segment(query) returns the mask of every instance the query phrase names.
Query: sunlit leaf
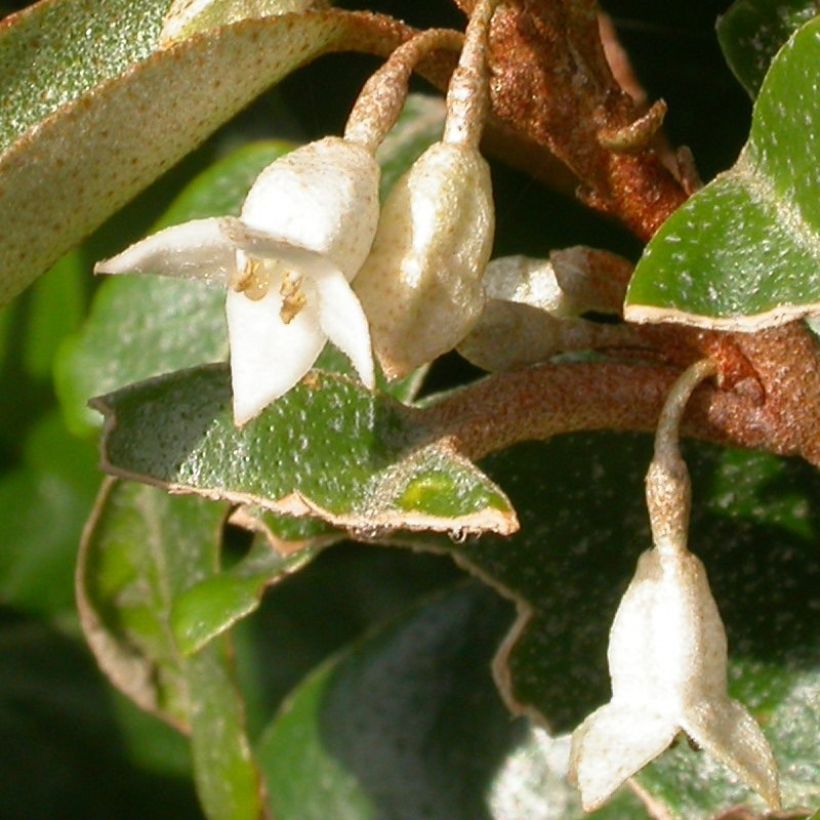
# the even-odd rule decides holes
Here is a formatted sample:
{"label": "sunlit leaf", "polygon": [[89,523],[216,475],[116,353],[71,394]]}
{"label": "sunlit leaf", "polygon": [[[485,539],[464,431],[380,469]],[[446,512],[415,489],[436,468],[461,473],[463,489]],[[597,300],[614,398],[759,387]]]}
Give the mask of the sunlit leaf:
{"label": "sunlit leaf", "polygon": [[[380,40],[396,36],[374,17],[328,11],[249,20],[191,37],[168,49],[157,51],[132,67],[100,83],[21,135],[0,156],[0,222],[4,227],[0,252],[0,304],[8,301],[65,252],[223,123],[284,75],[326,51],[346,47],[380,50]],[[11,118],[31,101],[25,92],[6,113]]]}
{"label": "sunlit leaf", "polygon": [[736,0],[724,15],[719,18],[716,28],[722,51],[732,71],[753,99],[757,94],[772,60],[779,49],[798,28],[818,14],[818,8],[814,0]]}
{"label": "sunlit leaf", "polygon": [[347,377],[315,372],[250,423],[237,429],[232,418],[228,368],[215,366],[173,374],[130,387],[95,401],[95,405],[108,416],[104,444],[106,470],[180,491],[186,491],[243,504],[257,504],[279,513],[317,516],[336,526],[378,532],[388,528],[435,529],[454,532],[484,531],[511,532],[516,528],[515,514],[503,493],[473,465],[442,442],[423,442],[424,431],[414,428],[413,411],[384,396],[375,395]]}
{"label": "sunlit leaf", "polygon": [[669,218],[647,246],[627,292],[625,315],[630,320],[676,322],[703,327],[750,331],[791,321],[820,311],[820,198],[816,197],[820,181],[820,96],[817,92],[818,65],[820,61],[820,17],[802,27],[778,53],[763,84],[754,109],[750,138],[735,166],[699,192]]}

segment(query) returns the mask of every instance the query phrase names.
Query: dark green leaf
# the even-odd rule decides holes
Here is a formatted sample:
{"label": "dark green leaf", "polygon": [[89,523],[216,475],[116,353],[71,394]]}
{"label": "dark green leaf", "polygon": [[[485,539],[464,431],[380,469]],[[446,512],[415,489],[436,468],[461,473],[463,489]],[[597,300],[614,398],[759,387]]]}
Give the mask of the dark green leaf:
{"label": "dark green leaf", "polygon": [[[648,438],[598,434],[557,438],[549,444],[522,445],[488,459],[484,466],[509,492],[522,518],[522,531],[509,540],[490,536],[459,546],[440,539],[435,546],[457,552],[460,563],[517,599],[522,617],[496,661],[497,677],[512,708],[541,716],[557,732],[567,732],[610,696],[606,659],[609,625],[640,553],[650,545],[642,479],[652,454]],[[820,571],[816,546],[820,533],[820,476],[806,465],[762,455],[692,446],[688,454],[695,492],[691,547],[703,560],[729,635],[731,694],[744,702],[761,721],[781,766],[786,807],[816,803],[820,777],[816,755],[809,751],[817,735],[816,715],[811,719],[805,706],[820,694],[820,660],[810,611],[805,602],[815,597]],[[641,784],[675,816],[704,819],[749,796],[748,791],[728,779],[718,764],[683,744],[641,775]]]}
{"label": "dark green leaf", "polygon": [[696,194],[666,221],[647,247],[635,271],[626,299],[625,316],[633,321],[670,321],[703,327],[751,331],[791,321],[820,311],[820,200],[817,196],[820,177],[820,96],[817,92],[817,67],[820,62],[820,18],[804,25],[776,55],[754,108],[751,136],[735,166]]}
{"label": "dark green leaf", "polygon": [[148,486],[108,482],[100,497],[98,507],[84,540],[78,570],[78,598],[84,630],[100,665],[115,685],[143,708],[190,732],[198,793],[207,817],[258,818],[261,812],[259,779],[244,730],[243,705],[231,676],[228,646],[225,640],[215,641],[192,657],[184,658],[175,643],[172,624],[174,604],[187,590],[218,572],[218,546],[225,507],[193,497],[174,497]]}
{"label": "dark green leaf", "polygon": [[490,656],[512,614],[491,591],[468,585],[412,611],[385,630],[319,670],[293,694],[259,744],[259,754],[268,783],[270,812],[279,819],[399,817],[478,818],[485,816],[483,789],[501,757],[520,734],[523,726],[511,724],[493,688],[489,672]]}
{"label": "dark green leaf", "polygon": [[753,99],[756,97],[771,62],[778,50],[799,27],[817,15],[818,8],[814,0],[736,0],[726,13],[718,20],[717,27],[718,40],[727,62],[735,75]]}
{"label": "dark green leaf", "polygon": [[0,601],[28,611],[51,615],[73,610],[73,575],[77,545],[100,480],[95,449],[90,444],[73,439],[64,429],[58,416],[52,413],[33,428],[25,444],[22,465],[0,478]]}
{"label": "dark green leaf", "polygon": [[197,652],[207,643],[256,609],[266,588],[289,574],[299,570],[314,557],[315,551],[306,548],[287,557],[275,552],[264,538],[258,538],[247,555],[238,563],[229,569],[195,584],[178,597],[173,606],[172,621],[175,640],[180,651],[186,656]]}
{"label": "dark green leaf", "polygon": [[[147,813],[158,820],[183,820],[200,817],[186,767],[187,750],[181,738],[161,723],[142,714],[112,693],[83,645],[51,625],[1,609],[0,614],[0,766],[2,770],[2,813],[4,820],[49,820],[71,818],[141,820]],[[163,752],[146,761],[143,751]],[[140,749],[134,748],[138,732]]]}
{"label": "dark green leaf", "polygon": [[228,368],[216,366],[171,374],[98,399],[94,404],[108,416],[104,443],[106,468],[116,474],[152,481],[168,488],[260,505],[277,512],[317,516],[337,526],[361,529],[364,533],[399,527],[463,532],[488,530],[508,533],[516,528],[515,514],[503,493],[467,460],[440,442],[426,443],[413,423],[413,411],[384,396],[373,394],[347,377],[316,372],[264,411],[260,416],[239,430],[233,423]]}

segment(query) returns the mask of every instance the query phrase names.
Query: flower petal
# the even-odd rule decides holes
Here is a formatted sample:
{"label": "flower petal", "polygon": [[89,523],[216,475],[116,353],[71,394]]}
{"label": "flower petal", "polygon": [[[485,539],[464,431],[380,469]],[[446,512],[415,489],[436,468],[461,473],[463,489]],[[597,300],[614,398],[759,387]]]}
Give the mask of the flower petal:
{"label": "flower petal", "polygon": [[587,718],[573,733],[569,776],[579,787],[585,811],[591,811],[603,804],[621,784],[651,761],[667,748],[680,728],[670,716],[653,712],[647,704],[628,705],[617,703],[610,703],[600,708]]}
{"label": "flower petal", "polygon": [[313,281],[317,292],[319,307],[319,320],[323,331],[328,337],[351,361],[363,384],[370,389],[374,388],[375,380],[370,334],[367,320],[360,302],[349,285],[345,276],[340,270],[329,265],[318,275],[313,275]]}
{"label": "flower petal", "polygon": [[235,218],[223,217],[194,220],[162,230],[131,246],[115,257],[95,264],[95,273],[114,274],[137,273],[196,279],[209,283],[226,285],[235,264],[235,247],[226,234],[226,223],[236,222]]}
{"label": "flower petal", "polygon": [[239,427],[256,416],[270,403],[287,392],[307,373],[324,346],[327,338],[320,328],[317,306],[309,300],[295,317],[286,325],[281,318],[282,296],[273,288],[264,298],[255,301],[229,288],[226,305],[230,346],[234,415],[235,422]]}
{"label": "flower petal", "polygon": [[730,768],[751,788],[760,794],[774,812],[780,810],[781,806],[776,763],[769,745],[758,724],[742,705],[736,701],[727,698],[721,701],[702,702],[688,708],[681,723],[682,727],[693,740],[710,754]]}

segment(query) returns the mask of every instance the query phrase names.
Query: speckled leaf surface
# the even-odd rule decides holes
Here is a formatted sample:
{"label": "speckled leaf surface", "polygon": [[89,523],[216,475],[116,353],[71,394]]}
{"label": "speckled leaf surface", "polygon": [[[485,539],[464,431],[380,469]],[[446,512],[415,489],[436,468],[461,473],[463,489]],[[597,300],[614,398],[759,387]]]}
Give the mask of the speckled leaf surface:
{"label": "speckled leaf surface", "polygon": [[228,368],[215,366],[189,370],[152,380],[95,400],[95,406],[108,416],[103,444],[105,469],[115,474],[149,482],[178,491],[196,492],[209,497],[256,504],[281,513],[319,517],[337,526],[360,529],[363,535],[391,528],[429,528],[444,531],[514,531],[518,522],[505,494],[471,463],[439,442],[424,442],[414,424],[414,412],[386,396],[375,395],[347,377],[316,371],[242,429],[233,426]]}
{"label": "speckled leaf surface", "polygon": [[194,585],[218,573],[220,535],[226,507],[193,497],[176,497],[144,485],[110,481],[104,487],[82,545],[77,574],[78,600],[85,635],[102,669],[117,687],[143,708],[190,733],[197,790],[207,817],[259,818],[260,810],[260,785],[244,729],[243,705],[233,682],[228,645],[223,638],[188,659],[181,654],[173,635],[172,616],[175,601]]}
{"label": "speckled leaf surface", "polygon": [[820,311],[820,159],[820,96],[818,89],[820,58],[820,18],[804,25],[778,53],[763,84],[754,109],[750,138],[735,166],[701,190],[667,220],[649,244],[637,266],[626,297],[625,315],[629,320],[675,322],[711,328],[751,331],[788,322]]}
{"label": "speckled leaf surface", "polygon": [[35,4],[22,12],[5,18],[0,25],[0,99],[4,100],[0,117],[0,154],[32,127],[103,83],[120,75],[134,64],[147,58],[156,47],[163,17],[170,4],[170,0],[80,0],[54,0]]}
{"label": "speckled leaf surface", "polygon": [[[362,45],[372,47],[378,37],[367,17],[335,12],[318,12],[247,20],[191,37],[172,47],[155,52],[127,70],[100,83],[22,134],[0,156],[0,222],[4,227],[0,253],[0,304],[8,301],[68,249],[278,79],[329,49]],[[28,103],[24,96],[17,107]]]}
{"label": "speckled leaf surface", "polygon": [[719,18],[716,28],[719,42],[725,58],[733,72],[752,98],[756,97],[771,62],[778,50],[798,28],[818,14],[818,6],[811,0],[736,0],[724,15]]}
{"label": "speckled leaf surface", "polygon": [[[458,546],[439,538],[434,547],[453,551],[460,564],[517,601],[521,617],[496,658],[496,676],[512,709],[540,717],[556,733],[568,732],[610,696],[606,654],[610,624],[640,554],[650,543],[642,480],[652,452],[649,437],[596,435],[563,437],[548,444],[521,445],[482,462],[489,475],[506,488],[521,516],[522,531],[508,540],[490,536]],[[820,775],[816,754],[817,714],[810,705],[820,697],[820,663],[813,617],[820,574],[817,545],[820,534],[820,476],[807,465],[755,454],[691,445],[686,454],[692,471],[694,500],[691,548],[704,561],[729,637],[731,694],[744,702],[761,722],[780,765],[786,808],[817,804]],[[641,785],[675,817],[705,819],[736,803],[757,802],[713,760],[682,743],[641,774]]]}

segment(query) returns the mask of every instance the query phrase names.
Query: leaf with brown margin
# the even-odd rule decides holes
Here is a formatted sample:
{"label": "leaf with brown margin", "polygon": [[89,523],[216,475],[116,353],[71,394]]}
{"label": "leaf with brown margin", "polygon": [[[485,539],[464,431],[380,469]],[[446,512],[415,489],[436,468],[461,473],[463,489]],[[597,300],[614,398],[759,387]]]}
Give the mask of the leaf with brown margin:
{"label": "leaf with brown margin", "polygon": [[241,504],[256,504],[278,513],[313,516],[368,537],[389,529],[424,529],[460,533],[491,531],[506,534],[518,528],[515,513],[503,492],[444,440],[430,439],[418,422],[419,412],[383,395],[374,394],[346,376],[315,371],[251,422],[239,429],[233,424],[229,374],[226,366],[210,366],[179,372],[138,384],[93,401],[107,418],[103,440],[104,468],[115,475],[152,483],[175,492],[192,492]]}
{"label": "leaf with brown margin", "polygon": [[100,666],[116,686],[140,706],[190,735],[198,795],[207,816],[255,820],[262,814],[261,782],[244,728],[244,706],[233,679],[227,640],[216,641],[191,657],[182,656],[173,633],[173,606],[191,589],[218,575],[221,529],[226,507],[194,497],[175,497],[148,486],[108,480],[104,486],[84,536],[77,571],[77,593],[82,627]]}
{"label": "leaf with brown margin", "polygon": [[409,28],[382,16],[341,12],[316,12],[246,20],[192,37],[168,49],[156,52],[87,90],[26,131],[0,155],[0,222],[4,227],[0,248],[0,304],[7,302],[67,250],[278,79],[324,52],[345,49],[388,51],[409,33]]}

